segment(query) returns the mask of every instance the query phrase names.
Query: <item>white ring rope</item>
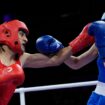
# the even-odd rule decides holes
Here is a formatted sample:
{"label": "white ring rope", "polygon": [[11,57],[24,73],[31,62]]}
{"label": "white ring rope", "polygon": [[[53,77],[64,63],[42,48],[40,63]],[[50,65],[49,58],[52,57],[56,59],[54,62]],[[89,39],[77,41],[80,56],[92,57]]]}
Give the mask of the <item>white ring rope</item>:
{"label": "white ring rope", "polygon": [[15,93],[26,92],[38,91],[49,90],[56,89],[69,88],[78,87],[85,86],[89,86],[96,85],[97,81],[86,81],[88,82],[83,82],[71,83],[61,84],[55,85],[41,86],[32,87],[26,88],[20,88],[15,90]]}
{"label": "white ring rope", "polygon": [[56,89],[71,88],[78,87],[88,86],[92,86],[97,84],[97,81],[89,81],[85,82],[80,82],[72,83],[60,84],[54,85],[40,86],[33,87],[23,88],[19,88],[15,90],[15,93],[20,93],[20,105],[25,105],[25,94],[24,93],[26,92],[39,91],[49,90]]}

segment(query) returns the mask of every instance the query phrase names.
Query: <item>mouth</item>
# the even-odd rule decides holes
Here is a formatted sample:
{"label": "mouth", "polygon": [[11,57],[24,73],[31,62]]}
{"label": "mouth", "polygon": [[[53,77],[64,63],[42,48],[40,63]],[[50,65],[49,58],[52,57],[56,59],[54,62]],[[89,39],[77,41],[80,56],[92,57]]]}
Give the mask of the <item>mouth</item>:
{"label": "mouth", "polygon": [[21,45],[25,47],[27,45],[24,43]]}

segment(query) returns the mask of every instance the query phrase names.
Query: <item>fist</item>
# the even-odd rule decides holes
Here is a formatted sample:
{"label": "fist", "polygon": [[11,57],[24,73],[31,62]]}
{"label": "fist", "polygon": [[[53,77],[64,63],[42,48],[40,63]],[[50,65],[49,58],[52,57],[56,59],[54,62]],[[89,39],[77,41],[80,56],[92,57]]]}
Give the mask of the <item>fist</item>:
{"label": "fist", "polygon": [[36,41],[36,48],[40,53],[47,54],[52,54],[56,53],[61,49],[64,47],[61,42],[56,39],[53,37],[49,35],[47,35],[39,37]]}

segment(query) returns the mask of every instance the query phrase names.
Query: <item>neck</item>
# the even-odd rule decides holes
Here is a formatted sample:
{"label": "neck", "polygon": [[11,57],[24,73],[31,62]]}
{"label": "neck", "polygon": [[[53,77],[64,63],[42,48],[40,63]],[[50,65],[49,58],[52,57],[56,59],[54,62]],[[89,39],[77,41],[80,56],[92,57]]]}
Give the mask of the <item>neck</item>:
{"label": "neck", "polygon": [[[8,65],[12,64],[15,60],[15,53],[13,53],[13,51],[9,48],[7,48],[9,47],[4,45],[1,50],[0,53],[0,59],[3,64]],[[5,50],[2,50],[3,49]]]}

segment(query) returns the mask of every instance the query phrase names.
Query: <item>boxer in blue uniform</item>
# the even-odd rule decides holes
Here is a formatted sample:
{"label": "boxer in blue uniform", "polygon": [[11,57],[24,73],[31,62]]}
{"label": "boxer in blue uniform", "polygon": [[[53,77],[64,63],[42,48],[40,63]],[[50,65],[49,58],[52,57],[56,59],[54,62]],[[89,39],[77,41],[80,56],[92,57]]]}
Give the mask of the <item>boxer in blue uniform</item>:
{"label": "boxer in blue uniform", "polygon": [[[75,70],[79,69],[84,66],[91,62],[98,57],[97,61],[98,71],[99,69],[98,81],[95,89],[92,93],[87,103],[87,105],[105,105],[105,20],[104,22],[105,18],[105,12],[102,16],[101,20],[92,22],[85,26],[82,31],[74,40],[69,43],[69,45],[71,48],[71,50],[72,54],[79,51],[80,49],[84,47],[91,42],[94,44],[92,46],[89,50],[78,56],[73,56],[73,55],[69,57],[64,62],[67,66]],[[90,41],[90,37],[87,36],[91,36],[92,41],[91,39]],[[94,37],[94,41],[93,39]],[[88,40],[88,44],[87,42]]]}
{"label": "boxer in blue uniform", "polygon": [[[90,33],[88,34],[94,36],[95,40],[95,44],[98,50],[98,55],[97,64],[99,72],[98,78],[99,84],[97,84],[97,86],[95,90],[90,97],[90,98],[87,105],[104,105],[105,103],[105,21],[101,20],[103,21],[96,21],[91,24],[88,31]],[[103,20],[104,18],[104,14],[102,18]]]}

